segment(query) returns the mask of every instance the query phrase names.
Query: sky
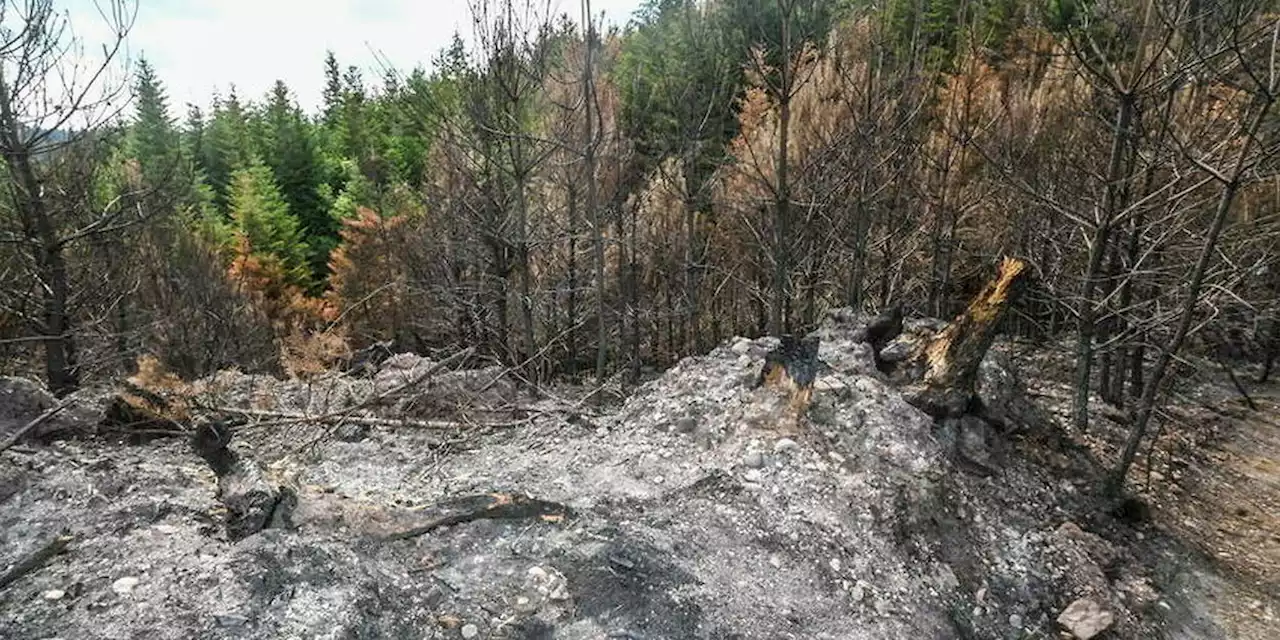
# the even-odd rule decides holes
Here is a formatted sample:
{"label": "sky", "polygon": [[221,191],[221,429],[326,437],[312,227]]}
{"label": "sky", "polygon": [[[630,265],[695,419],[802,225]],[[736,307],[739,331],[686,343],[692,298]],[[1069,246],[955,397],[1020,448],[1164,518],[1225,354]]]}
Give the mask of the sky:
{"label": "sky", "polygon": [[[376,83],[381,76],[380,58],[407,72],[419,63],[425,67],[450,41],[455,30],[466,38],[472,30],[467,0],[137,0],[137,15],[127,39],[129,59],[147,58],[164,84],[174,116],[183,113],[188,102],[207,108],[215,89],[225,95],[233,82],[240,97],[256,99],[263,97],[278,78],[284,80],[304,109],[311,112],[318,108],[324,79],[323,63],[326,50],[332,50],[343,68],[353,64],[365,70],[365,78]],[[73,27],[90,52],[111,35],[98,6],[107,0],[66,0],[60,4],[67,10]],[[604,14],[607,23],[624,24],[641,0],[592,0],[592,14]],[[580,0],[549,0],[554,12],[580,15]]]}

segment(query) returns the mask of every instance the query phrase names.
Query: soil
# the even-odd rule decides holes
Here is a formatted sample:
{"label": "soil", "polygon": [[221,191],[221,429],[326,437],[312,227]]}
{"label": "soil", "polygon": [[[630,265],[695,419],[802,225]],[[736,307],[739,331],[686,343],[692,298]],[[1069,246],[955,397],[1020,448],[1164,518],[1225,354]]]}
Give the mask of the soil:
{"label": "soil", "polygon": [[[612,408],[584,402],[593,390],[564,388],[537,397],[492,370],[458,372],[368,409],[366,424],[262,423],[239,429],[231,446],[297,500],[287,519],[242,540],[229,539],[215,475],[182,439],[134,440],[59,432],[0,454],[0,572],[64,531],[74,537],[66,552],[0,589],[0,638],[869,638],[1064,638],[1058,615],[1082,597],[1109,617],[1104,638],[1265,639],[1280,637],[1276,576],[1280,505],[1275,385],[1251,388],[1260,411],[1243,409],[1228,382],[1208,378],[1178,391],[1155,445],[1133,474],[1137,502],[1120,511],[1094,491],[1124,431],[1099,411],[1089,435],[1073,434],[1061,424],[1067,387],[1053,373],[1070,371],[1051,351],[1000,347],[984,366],[988,404],[1010,407],[1029,396],[1040,406],[1017,408],[1018,425],[938,424],[911,406],[881,373],[854,320],[824,326],[812,402],[798,420],[785,393],[753,386],[774,340],[734,339],[680,363]],[[429,363],[401,354],[371,379],[338,375],[305,383],[226,374],[194,386],[216,392],[218,405],[317,414],[353,406]],[[482,509],[416,536],[397,538],[455,504],[499,504],[505,495],[525,496],[568,517],[508,516]]]}

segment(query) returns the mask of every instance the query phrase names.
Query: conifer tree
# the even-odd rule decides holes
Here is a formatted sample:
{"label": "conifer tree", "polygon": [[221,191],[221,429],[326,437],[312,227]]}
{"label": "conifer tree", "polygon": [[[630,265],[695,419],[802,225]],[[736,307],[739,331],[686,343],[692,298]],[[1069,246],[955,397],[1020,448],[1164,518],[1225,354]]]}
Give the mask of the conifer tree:
{"label": "conifer tree", "polygon": [[184,152],[198,163],[204,155],[204,138],[206,126],[204,114],[198,105],[187,104],[187,117],[180,135]]}
{"label": "conifer tree", "polygon": [[185,180],[185,165],[178,133],[174,121],[169,115],[167,101],[161,81],[157,78],[154,69],[145,58],[139,61],[134,87],[137,103],[136,120],[132,129],[133,153],[139,164],[144,182],[148,189],[157,190]]}
{"label": "conifer tree", "polygon": [[312,283],[309,259],[310,249],[303,237],[298,220],[289,213],[288,205],[277,188],[269,168],[261,163],[234,171],[231,179],[230,204],[232,217],[237,235],[245,242],[248,253],[265,261],[276,263],[287,282],[305,289]]}
{"label": "conifer tree", "polygon": [[338,223],[330,214],[330,204],[323,196],[321,188],[324,183],[324,167],[312,129],[299,109],[291,100],[287,86],[281,81],[276,82],[262,117],[261,155],[272,171],[276,183],[293,216],[298,220],[307,242],[313,251],[310,260],[313,273],[318,276],[324,276],[330,252],[338,242]]}
{"label": "conifer tree", "polygon": [[221,211],[230,215],[230,196],[232,175],[236,170],[248,167],[255,163],[256,155],[253,150],[245,111],[233,88],[226,100],[215,96],[210,120],[204,131],[199,166],[208,184],[213,189],[215,206]]}
{"label": "conifer tree", "polygon": [[341,111],[343,104],[344,89],[339,64],[332,50],[326,52],[324,76],[326,81],[322,95],[323,125],[332,131],[338,127],[341,116]]}

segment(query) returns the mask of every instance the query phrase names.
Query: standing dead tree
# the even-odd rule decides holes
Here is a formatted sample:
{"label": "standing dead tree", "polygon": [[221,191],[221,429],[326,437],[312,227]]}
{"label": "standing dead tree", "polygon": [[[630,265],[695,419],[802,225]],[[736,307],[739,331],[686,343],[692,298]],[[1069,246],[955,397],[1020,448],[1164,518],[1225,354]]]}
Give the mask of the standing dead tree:
{"label": "standing dead tree", "polygon": [[[29,289],[4,292],[0,299],[7,311],[21,317],[43,346],[45,371],[50,388],[59,395],[76,389],[79,381],[73,323],[73,285],[66,258],[73,245],[118,233],[143,219],[141,210],[120,206],[118,201],[86,217],[84,203],[57,194],[89,194],[88,185],[65,185],[52,178],[60,163],[92,161],[92,154],[67,153],[72,147],[93,144],[124,107],[127,84],[110,73],[121,62],[123,43],[137,8],[127,0],[108,0],[100,7],[113,36],[96,58],[87,54],[51,0],[0,1],[0,152],[6,172],[0,206],[0,242],[15,247],[24,268],[29,271]],[[93,175],[91,170],[62,172],[80,178]]]}
{"label": "standing dead tree", "polygon": [[[1258,177],[1253,172],[1260,164],[1280,151],[1274,129],[1265,126],[1276,101],[1280,96],[1280,69],[1277,65],[1280,43],[1280,20],[1270,15],[1261,15],[1260,9],[1235,6],[1224,21],[1219,43],[1232,55],[1211,58],[1198,56],[1215,75],[1215,80],[1236,90],[1237,129],[1225,144],[1215,141],[1210,149],[1200,148],[1204,141],[1188,139],[1175,135],[1175,141],[1186,157],[1213,180],[1217,187],[1216,203],[1204,234],[1198,259],[1186,275],[1186,288],[1173,335],[1162,345],[1145,382],[1132,427],[1121,455],[1105,484],[1106,493],[1114,496],[1121,493],[1129,469],[1133,463],[1155,409],[1157,398],[1170,366],[1190,334],[1210,266],[1218,254],[1218,242],[1228,224],[1233,206],[1243,186]],[[1201,41],[1200,47],[1213,44]]]}

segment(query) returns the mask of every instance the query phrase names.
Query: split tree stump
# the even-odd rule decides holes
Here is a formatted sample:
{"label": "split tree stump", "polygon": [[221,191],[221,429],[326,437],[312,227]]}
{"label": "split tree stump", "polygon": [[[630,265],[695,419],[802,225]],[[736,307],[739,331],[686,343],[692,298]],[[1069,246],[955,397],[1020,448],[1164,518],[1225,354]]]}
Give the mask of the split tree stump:
{"label": "split tree stump", "polygon": [[915,354],[912,370],[919,376],[907,390],[907,400],[936,419],[954,418],[972,412],[979,367],[994,341],[1000,321],[1022,288],[1027,276],[1027,266],[1024,261],[1013,258],[1004,258],[995,276],[971,302],[966,310],[958,316],[934,338],[926,343]]}

